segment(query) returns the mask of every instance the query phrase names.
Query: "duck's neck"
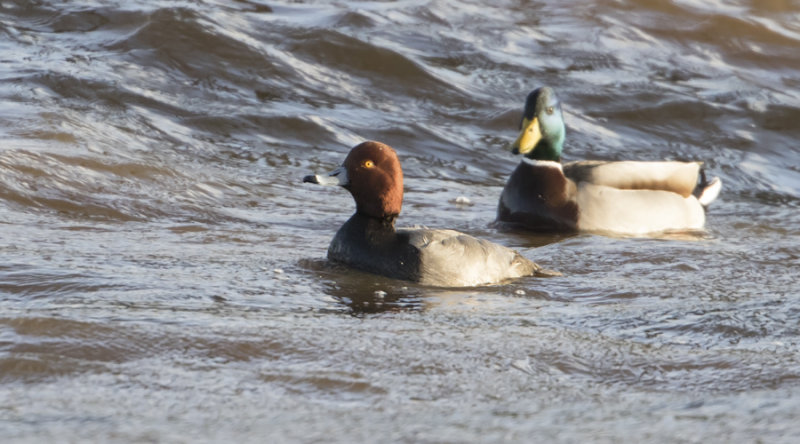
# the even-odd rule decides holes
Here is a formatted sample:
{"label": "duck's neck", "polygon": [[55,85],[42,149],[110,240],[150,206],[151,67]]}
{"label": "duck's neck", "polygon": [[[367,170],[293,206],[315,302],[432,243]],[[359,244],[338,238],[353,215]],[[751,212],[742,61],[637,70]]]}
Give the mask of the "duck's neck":
{"label": "duck's neck", "polygon": [[366,215],[357,212],[344,224],[350,232],[364,237],[370,244],[379,245],[394,240],[396,236],[395,226],[394,225],[396,216],[388,216],[381,218]]}
{"label": "duck's neck", "polygon": [[542,138],[532,150],[525,154],[525,157],[534,160],[542,160],[560,162],[563,145],[563,138],[553,141]]}

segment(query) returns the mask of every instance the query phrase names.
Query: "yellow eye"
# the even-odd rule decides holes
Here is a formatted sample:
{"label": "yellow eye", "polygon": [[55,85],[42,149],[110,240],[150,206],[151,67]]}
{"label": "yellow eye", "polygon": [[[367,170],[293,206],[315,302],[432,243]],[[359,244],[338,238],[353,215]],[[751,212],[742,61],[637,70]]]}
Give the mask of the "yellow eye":
{"label": "yellow eye", "polygon": [[373,168],[375,165],[373,161],[371,160],[365,160],[362,164],[363,167],[368,168]]}
{"label": "yellow eye", "polygon": [[551,106],[546,108],[546,111],[548,115],[552,115],[554,112],[554,107]]}

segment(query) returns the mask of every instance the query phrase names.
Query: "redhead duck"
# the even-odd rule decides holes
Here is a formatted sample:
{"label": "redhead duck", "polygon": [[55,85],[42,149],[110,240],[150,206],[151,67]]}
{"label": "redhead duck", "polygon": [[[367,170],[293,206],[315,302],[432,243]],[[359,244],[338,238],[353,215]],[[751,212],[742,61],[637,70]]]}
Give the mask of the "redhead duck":
{"label": "redhead duck", "polygon": [[553,275],[514,250],[452,230],[438,230],[423,228],[407,228],[395,229],[395,221],[401,210],[403,195],[403,174],[397,155],[391,147],[380,142],[368,141],[355,146],[347,156],[342,166],[325,175],[311,175],[304,177],[303,182],[342,186],[352,194],[356,204],[356,212],[337,232],[328,249],[328,258],[364,271],[432,286],[449,287],[463,287],[495,284],[509,279],[537,274]]}
{"label": "redhead duck", "polygon": [[707,182],[699,162],[662,161],[658,162],[624,161],[577,161],[561,165],[560,160],[565,139],[565,128],[559,100],[551,88],[543,87],[532,91],[527,97],[518,137],[510,146],[511,152],[525,156],[508,180],[500,198],[497,215],[498,221],[542,231],[591,231],[638,235],[671,230],[695,230],[704,228],[706,206],[716,198],[721,188],[721,181],[717,178]]}

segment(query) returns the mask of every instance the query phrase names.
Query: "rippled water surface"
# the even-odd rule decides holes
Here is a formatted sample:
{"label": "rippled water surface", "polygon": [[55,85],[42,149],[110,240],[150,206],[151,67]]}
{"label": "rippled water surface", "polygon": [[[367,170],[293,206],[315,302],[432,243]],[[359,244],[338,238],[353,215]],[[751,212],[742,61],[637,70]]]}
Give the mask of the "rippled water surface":
{"label": "rippled water surface", "polygon": [[[797,442],[800,415],[800,3],[794,0],[537,2],[495,1],[372,2],[0,0],[0,426],[4,442],[374,442]],[[590,235],[552,237],[499,231],[491,225],[502,186],[519,159],[502,149],[515,135],[525,95],[541,84],[555,87],[562,99],[568,131],[565,159],[698,159],[725,183],[723,193],[708,212],[707,231],[699,235],[628,239]],[[514,248],[564,277],[522,279],[505,286],[458,290],[427,288],[348,270],[324,260],[329,240],[355,208],[347,192],[300,183],[304,175],[334,168],[353,145],[365,139],[381,140],[398,149],[406,176],[406,198],[399,224],[458,229]]]}

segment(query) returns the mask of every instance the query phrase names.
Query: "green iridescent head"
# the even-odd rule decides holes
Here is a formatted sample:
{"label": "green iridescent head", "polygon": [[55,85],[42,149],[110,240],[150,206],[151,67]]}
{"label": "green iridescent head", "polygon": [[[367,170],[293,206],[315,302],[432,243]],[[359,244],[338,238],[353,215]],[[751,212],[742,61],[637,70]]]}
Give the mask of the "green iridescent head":
{"label": "green iridescent head", "polygon": [[514,154],[522,154],[531,159],[559,161],[561,156],[565,135],[565,127],[559,100],[552,89],[548,87],[542,87],[535,90],[528,95],[520,125],[520,133],[518,137],[509,147]]}

